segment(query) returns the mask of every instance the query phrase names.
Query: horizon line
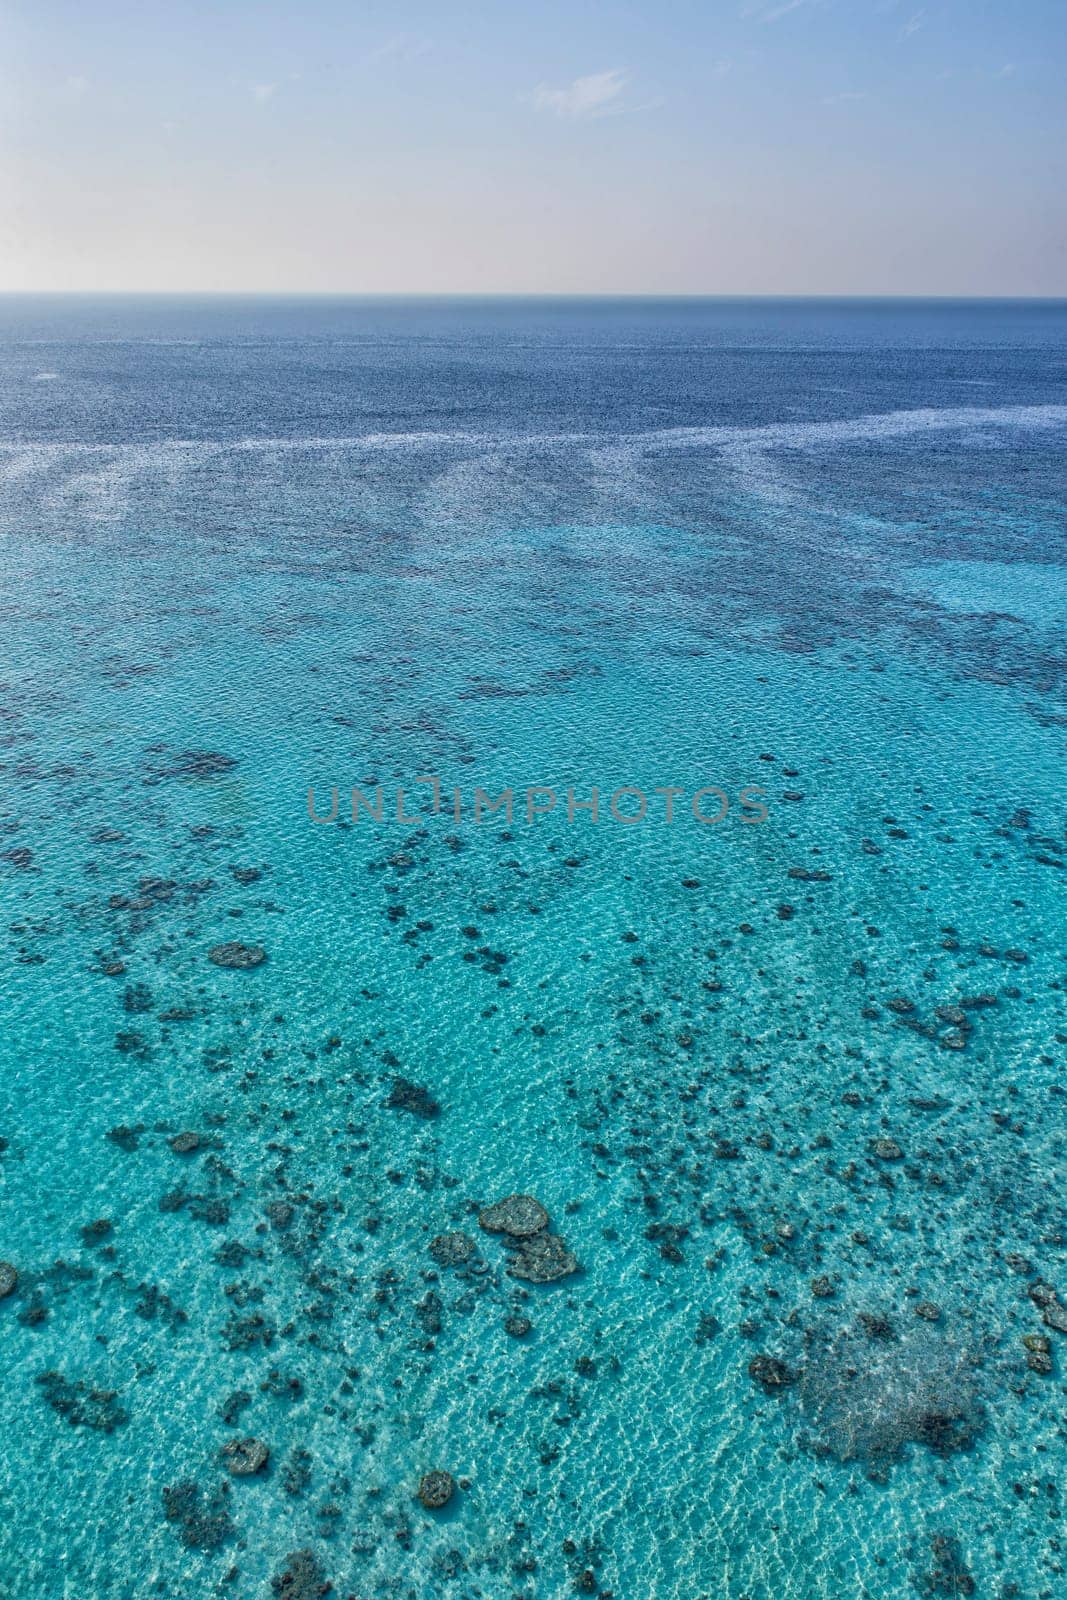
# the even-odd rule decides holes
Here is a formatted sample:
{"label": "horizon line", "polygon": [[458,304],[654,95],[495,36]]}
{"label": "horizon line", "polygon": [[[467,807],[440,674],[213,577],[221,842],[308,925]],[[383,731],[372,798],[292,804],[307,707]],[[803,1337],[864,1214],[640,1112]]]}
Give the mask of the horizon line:
{"label": "horizon line", "polygon": [[1007,293],[974,294],[942,292],[821,291],[817,292],[767,291],[749,293],[700,291],[609,291],[437,290],[195,289],[133,289],[127,288],[69,289],[0,288],[0,299],[135,299],[240,300],[428,301],[569,301],[784,302],[932,302],[1067,304],[1067,291],[1061,294]]}

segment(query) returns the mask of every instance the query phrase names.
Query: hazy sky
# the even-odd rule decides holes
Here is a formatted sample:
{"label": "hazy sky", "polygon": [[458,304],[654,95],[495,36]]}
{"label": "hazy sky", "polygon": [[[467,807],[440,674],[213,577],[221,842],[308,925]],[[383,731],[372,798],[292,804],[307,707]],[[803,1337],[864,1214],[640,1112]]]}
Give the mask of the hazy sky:
{"label": "hazy sky", "polygon": [[450,0],[204,0],[0,0],[0,289],[98,289],[316,291],[1067,294],[1067,0]]}

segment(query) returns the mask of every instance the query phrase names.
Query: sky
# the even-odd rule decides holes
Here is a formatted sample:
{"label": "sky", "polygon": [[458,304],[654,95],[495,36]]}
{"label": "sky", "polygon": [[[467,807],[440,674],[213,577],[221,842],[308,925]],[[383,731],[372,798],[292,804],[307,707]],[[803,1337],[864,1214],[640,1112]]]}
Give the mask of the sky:
{"label": "sky", "polygon": [[432,0],[0,0],[0,290],[201,292],[1067,295],[1067,0]]}

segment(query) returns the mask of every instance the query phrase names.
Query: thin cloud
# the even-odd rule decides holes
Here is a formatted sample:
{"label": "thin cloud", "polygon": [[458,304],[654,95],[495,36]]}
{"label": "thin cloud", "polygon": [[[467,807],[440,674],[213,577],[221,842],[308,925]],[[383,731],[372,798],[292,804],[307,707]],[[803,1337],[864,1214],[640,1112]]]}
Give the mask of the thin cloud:
{"label": "thin cloud", "polygon": [[564,88],[540,84],[530,97],[535,107],[564,119],[577,120],[592,119],[626,109],[618,103],[630,81],[627,73],[620,69],[611,69],[578,78]]}
{"label": "thin cloud", "polygon": [[260,104],[264,104],[274,96],[278,87],[276,83],[263,83],[250,86],[250,92],[254,100]]}
{"label": "thin cloud", "polygon": [[431,40],[424,35],[401,32],[390,37],[369,53],[366,59],[371,64],[391,59],[408,60],[425,55],[433,48]]}
{"label": "thin cloud", "polygon": [[823,98],[823,103],[829,105],[847,102],[854,102],[866,100],[869,95],[864,91],[843,91]]}
{"label": "thin cloud", "polygon": [[745,18],[752,18],[764,23],[771,23],[797,10],[813,4],[818,4],[821,0],[751,0],[743,6],[741,15]]}
{"label": "thin cloud", "polygon": [[926,11],[918,11],[902,27],[898,36],[902,40],[906,40],[920,30],[925,25]]}

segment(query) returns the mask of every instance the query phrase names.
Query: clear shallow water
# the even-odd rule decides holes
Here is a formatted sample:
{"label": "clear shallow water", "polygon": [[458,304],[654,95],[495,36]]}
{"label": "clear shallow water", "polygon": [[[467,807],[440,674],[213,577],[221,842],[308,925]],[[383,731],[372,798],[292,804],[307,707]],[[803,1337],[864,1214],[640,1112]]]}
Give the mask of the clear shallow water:
{"label": "clear shallow water", "polygon": [[[0,306],[0,603],[2,607],[3,1255],[20,1274],[0,1313],[5,1362],[0,1595],[269,1596],[291,1553],[307,1547],[339,1595],[787,1597],[963,1592],[1036,1599],[1064,1588],[1060,1491],[1065,1343],[1027,1291],[1047,1279],[1067,1302],[1063,1247],[1063,546],[1067,312],[1048,306],[7,302]],[[477,1210],[515,1189],[541,1198],[582,1273],[524,1290]],[[606,814],[613,789],[764,787],[768,820],[701,827],[686,809],[627,827]],[[464,794],[462,817],[313,827],[305,800],[376,783],[429,813],[428,772]],[[600,787],[605,815],[472,822],[477,786]],[[251,1433],[271,1447],[266,1474],[230,1479],[219,1450]],[[467,1483],[436,1516],[413,1500],[421,1473],[440,1466]],[[231,939],[263,945],[268,961],[247,973],[212,966],[207,950]],[[397,1075],[424,1085],[441,1110],[429,1120],[386,1104]],[[460,1228],[478,1244],[473,1265],[439,1266],[429,1241]],[[767,1394],[748,1368],[760,1354],[784,1361],[794,1382]],[[1028,1369],[1024,1336],[1049,1336],[1053,1373]]]}

